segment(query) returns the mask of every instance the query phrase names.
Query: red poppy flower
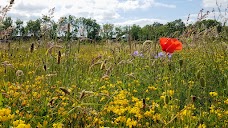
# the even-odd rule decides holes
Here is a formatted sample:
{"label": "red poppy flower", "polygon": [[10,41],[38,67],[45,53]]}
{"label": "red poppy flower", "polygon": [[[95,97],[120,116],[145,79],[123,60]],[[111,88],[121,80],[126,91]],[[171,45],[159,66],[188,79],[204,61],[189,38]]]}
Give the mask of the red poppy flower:
{"label": "red poppy flower", "polygon": [[182,50],[182,44],[179,40],[178,42],[178,39],[174,38],[169,38],[164,37],[160,38],[160,44],[162,48],[162,50],[166,52],[167,53],[173,53],[175,51]]}

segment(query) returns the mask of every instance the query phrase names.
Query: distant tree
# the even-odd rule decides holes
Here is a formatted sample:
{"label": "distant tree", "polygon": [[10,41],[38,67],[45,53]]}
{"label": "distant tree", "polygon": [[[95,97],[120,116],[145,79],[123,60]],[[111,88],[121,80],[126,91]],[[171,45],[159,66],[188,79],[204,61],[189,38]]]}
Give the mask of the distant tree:
{"label": "distant tree", "polygon": [[115,26],[114,28],[116,37],[118,41],[124,34],[126,34],[126,31],[124,31],[123,27],[119,26]]}
{"label": "distant tree", "polygon": [[[12,28],[13,19],[12,21],[11,17],[5,17],[5,18],[2,23],[2,25],[0,29],[0,31],[4,31],[8,34],[6,34],[6,38],[10,38],[12,36],[13,30],[13,26]],[[0,37],[1,38],[2,38],[2,34]]]}
{"label": "distant tree", "polygon": [[3,20],[2,24],[3,22],[3,29],[6,29],[12,26],[13,22],[14,21],[10,18],[12,17],[7,17]]}
{"label": "distant tree", "polygon": [[202,31],[206,29],[213,28],[211,27],[216,27],[219,34],[221,32],[222,28],[222,23],[217,21],[218,20],[209,19],[205,20],[207,19],[200,21],[199,21],[195,23],[195,26]]}
{"label": "distant tree", "polygon": [[133,40],[139,40],[142,32],[141,27],[139,25],[135,25],[135,23],[131,28],[130,30],[131,36]]}
{"label": "distant tree", "polygon": [[160,37],[165,36],[166,36],[167,30],[167,26],[164,25],[158,22],[155,22],[152,24],[153,28],[153,39],[156,40]]}
{"label": "distant tree", "polygon": [[[59,33],[60,35],[64,33],[67,38],[77,37],[78,29],[78,21],[74,16],[70,15],[67,17],[61,17],[58,24],[59,26],[58,31],[59,29]],[[69,32],[68,30],[69,28]]]}
{"label": "distant tree", "polygon": [[15,36],[20,35],[18,36],[22,36],[22,35],[23,21],[19,19],[18,18],[15,22],[16,26],[13,32],[14,37]]}
{"label": "distant tree", "polygon": [[166,24],[168,28],[168,33],[166,33],[170,36],[176,36],[176,37],[181,35],[186,28],[186,27],[184,23],[181,19],[176,20],[171,22],[169,22]]}
{"label": "distant tree", "polygon": [[164,25],[158,22],[155,22],[151,25],[154,27],[159,27]]}
{"label": "distant tree", "polygon": [[27,33],[28,34],[29,34],[36,37],[40,37],[41,33],[41,21],[42,20],[38,19],[34,21],[33,20],[29,20],[27,23],[26,29]]}
{"label": "distant tree", "polygon": [[102,28],[103,28],[103,38],[107,39],[111,39],[114,34],[114,24],[104,24]]}
{"label": "distant tree", "polygon": [[49,35],[50,39],[57,39],[58,28],[58,24],[53,21],[52,24],[51,29],[50,27]]}
{"label": "distant tree", "polygon": [[96,20],[90,18],[88,19],[84,19],[84,21],[85,29],[87,33],[87,37],[92,39],[96,39],[98,37],[100,29],[100,25],[96,22]]}
{"label": "distant tree", "polygon": [[154,31],[154,27],[151,25],[145,25],[142,29],[142,34],[143,32],[142,36],[143,34],[142,39],[145,40],[150,40],[155,39],[153,37]]}

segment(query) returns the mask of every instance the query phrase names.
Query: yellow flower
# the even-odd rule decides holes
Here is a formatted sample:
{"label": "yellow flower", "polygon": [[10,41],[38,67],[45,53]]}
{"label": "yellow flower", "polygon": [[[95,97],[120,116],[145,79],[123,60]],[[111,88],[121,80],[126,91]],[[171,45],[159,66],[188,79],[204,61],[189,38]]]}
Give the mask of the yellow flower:
{"label": "yellow flower", "polygon": [[150,109],[150,111],[147,111],[143,114],[147,117],[153,117],[153,115],[155,111],[154,111]]}
{"label": "yellow flower", "polygon": [[227,99],[223,102],[226,104],[228,104],[228,99]]}
{"label": "yellow flower", "polygon": [[168,95],[171,96],[174,94],[174,90],[168,90]]}
{"label": "yellow flower", "polygon": [[11,110],[7,108],[4,108],[0,109],[0,122],[3,121],[1,122],[5,122],[13,118],[14,118],[14,114],[11,115],[10,112],[11,114]]}
{"label": "yellow flower", "polygon": [[53,128],[63,128],[63,124],[61,123],[54,123],[53,126]]}
{"label": "yellow flower", "polygon": [[17,128],[31,128],[30,124],[25,124],[25,121],[21,120],[17,120],[13,122],[13,126]]}
{"label": "yellow flower", "polygon": [[129,128],[133,128],[132,127],[137,125],[137,121],[133,120],[132,121],[129,117],[126,122],[126,126],[129,126]]}
{"label": "yellow flower", "polygon": [[160,99],[165,99],[165,96],[161,95],[163,96],[160,96]]}
{"label": "yellow flower", "polygon": [[15,128],[31,128],[30,124],[20,124]]}
{"label": "yellow flower", "polygon": [[118,124],[120,122],[125,122],[126,121],[126,117],[124,116],[120,116],[115,119],[115,123]]}
{"label": "yellow flower", "polygon": [[201,124],[197,127],[200,128],[206,128],[206,125],[205,124]]}
{"label": "yellow flower", "polygon": [[218,93],[216,92],[210,92],[209,94],[213,97],[219,96],[218,95]]}
{"label": "yellow flower", "polygon": [[157,114],[157,112],[153,117],[153,119],[155,122],[159,120],[161,120],[161,114]]}
{"label": "yellow flower", "polygon": [[151,89],[149,90],[153,91],[157,90],[157,88],[153,86],[149,86],[148,89]]}

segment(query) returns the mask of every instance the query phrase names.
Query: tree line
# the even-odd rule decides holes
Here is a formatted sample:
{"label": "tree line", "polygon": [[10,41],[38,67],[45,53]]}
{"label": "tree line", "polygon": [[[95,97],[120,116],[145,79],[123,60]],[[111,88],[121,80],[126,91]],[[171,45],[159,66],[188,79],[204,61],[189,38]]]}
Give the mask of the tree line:
{"label": "tree line", "polygon": [[77,39],[81,37],[85,37],[94,40],[101,40],[114,39],[119,40],[123,37],[130,36],[131,40],[139,41],[148,40],[157,40],[160,36],[178,37],[186,33],[186,30],[191,30],[188,28],[194,27],[198,32],[203,31],[212,27],[215,27],[218,33],[222,32],[224,28],[227,30],[227,26],[223,25],[221,22],[211,19],[206,19],[199,21],[195,22],[194,24],[190,24],[186,25],[181,19],[179,19],[163,24],[156,22],[146,25],[142,27],[136,24],[129,26],[116,26],[113,24],[108,23],[104,24],[98,24],[96,20],[91,18],[77,17],[70,15],[66,17],[62,17],[56,22],[51,18],[53,18],[52,14],[48,15],[43,15],[43,17],[39,19],[34,20],[30,20],[25,23],[25,22],[19,19],[13,21],[11,17],[6,17],[3,21],[0,27],[0,31],[8,28],[13,26],[14,29],[10,35],[11,38],[16,37],[20,37],[31,36],[35,38],[52,39],[62,38],[67,39]]}

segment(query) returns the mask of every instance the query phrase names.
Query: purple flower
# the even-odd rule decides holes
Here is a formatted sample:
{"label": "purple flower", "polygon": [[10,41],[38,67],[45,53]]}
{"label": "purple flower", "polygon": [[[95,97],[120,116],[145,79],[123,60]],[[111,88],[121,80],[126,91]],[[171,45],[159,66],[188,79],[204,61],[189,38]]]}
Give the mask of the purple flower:
{"label": "purple flower", "polygon": [[156,60],[158,58],[165,58],[167,56],[170,60],[172,56],[172,54],[171,53],[165,54],[164,52],[160,52],[155,56]]}
{"label": "purple flower", "polygon": [[133,54],[133,56],[138,56],[143,57],[143,54],[141,53],[138,52],[140,51],[134,51]]}
{"label": "purple flower", "polygon": [[155,58],[161,58],[165,57],[165,54],[163,52],[159,52],[158,55],[155,56]]}
{"label": "purple flower", "polygon": [[171,59],[172,55],[172,53],[169,53],[167,54],[169,59]]}

